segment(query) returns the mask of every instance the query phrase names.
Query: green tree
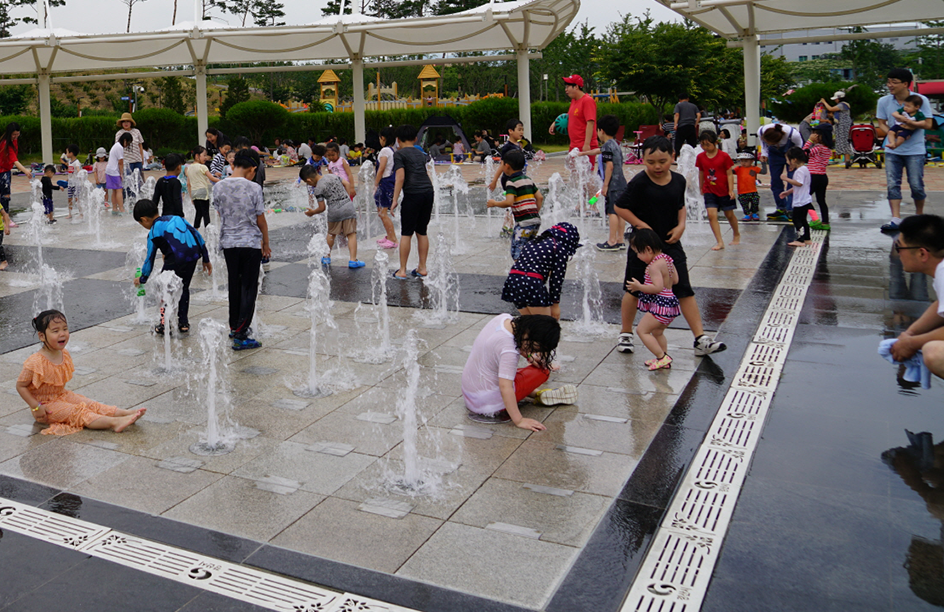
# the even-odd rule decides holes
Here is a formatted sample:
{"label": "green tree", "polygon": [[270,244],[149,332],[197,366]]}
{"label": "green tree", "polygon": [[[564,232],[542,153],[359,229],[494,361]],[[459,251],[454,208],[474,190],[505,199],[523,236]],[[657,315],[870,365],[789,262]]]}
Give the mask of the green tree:
{"label": "green tree", "polygon": [[32,99],[34,94],[33,88],[28,85],[21,85],[19,86],[0,86],[0,116],[19,115],[25,114]]}
{"label": "green tree", "polygon": [[220,107],[220,116],[225,117],[228,110],[236,104],[250,100],[249,84],[247,80],[241,77],[234,77],[229,79],[225,97]]}
{"label": "green tree", "polygon": [[[33,11],[33,7],[36,3],[32,0],[3,0],[0,4],[0,38],[5,38],[11,36],[11,29],[21,23],[39,24],[39,20],[32,16]],[[57,7],[65,5],[65,0],[49,0],[48,4],[50,8]],[[25,8],[27,14],[18,16],[16,15],[17,9]]]}
{"label": "green tree", "polygon": [[[888,71],[903,64],[902,54],[890,44],[878,42],[874,40],[863,39],[848,41],[844,46],[839,54],[841,59],[851,62],[855,81],[866,85],[874,89],[880,89],[883,85]],[[853,33],[863,33],[868,31],[864,28],[858,26],[847,30]]]}
{"label": "green tree", "polygon": [[180,114],[184,114],[187,105],[184,100],[184,93],[181,84],[180,77],[174,76],[169,76],[158,79],[158,83],[161,90],[162,98],[162,106]]}
{"label": "green tree", "polygon": [[240,22],[241,28],[253,24],[261,26],[285,25],[284,21],[279,21],[284,15],[284,6],[282,2],[271,0],[215,0],[214,5],[226,13],[234,15]]}
{"label": "green tree", "polygon": [[[919,77],[924,80],[944,79],[944,34],[930,34],[917,37],[914,41],[918,47],[916,51],[908,55],[908,65],[914,66]],[[944,20],[941,21],[926,21],[921,24],[930,28],[944,28]]]}
{"label": "green tree", "polygon": [[601,42],[597,37],[593,28],[586,21],[577,24],[570,30],[559,35],[542,51],[542,59],[531,61],[531,86],[534,99],[539,99],[538,93],[544,87],[543,74],[549,75],[546,89],[548,98],[559,102],[563,95],[562,77],[577,73],[584,78],[585,83],[584,90],[603,88],[609,85],[609,80],[604,78],[601,82],[598,77],[599,69],[598,53]]}
{"label": "green tree", "polygon": [[766,53],[761,56],[761,81],[760,85],[761,95],[761,101],[780,96],[795,84],[795,80],[793,68],[790,63],[783,56],[775,57]]}

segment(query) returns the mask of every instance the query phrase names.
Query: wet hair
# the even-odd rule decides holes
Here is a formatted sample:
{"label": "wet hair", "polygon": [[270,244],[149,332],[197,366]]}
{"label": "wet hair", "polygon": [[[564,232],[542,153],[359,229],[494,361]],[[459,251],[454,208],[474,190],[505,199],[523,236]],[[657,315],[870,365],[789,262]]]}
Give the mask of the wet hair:
{"label": "wet hair", "polygon": [[631,247],[637,252],[643,252],[648,248],[655,252],[661,252],[664,248],[664,244],[662,240],[655,231],[649,228],[635,229],[631,235],[630,242]]}
{"label": "wet hair", "polygon": [[146,217],[149,218],[155,217],[159,214],[157,206],[151,199],[140,199],[135,204],[132,213],[133,217],[136,222],[140,222],[141,219]]}
{"label": "wet hair", "polygon": [[620,127],[618,116],[611,114],[600,116],[597,127],[610,137],[615,137]]}
{"label": "wet hair", "polygon": [[71,153],[75,156],[78,156],[80,150],[77,144],[69,144],[66,148],[66,152]]}
{"label": "wet hair", "polygon": [[244,136],[239,136],[234,139],[233,144],[233,148],[236,150],[247,149],[251,147],[250,142],[248,138]]}
{"label": "wet hair", "polygon": [[205,147],[201,146],[198,145],[193,148],[190,153],[193,158],[196,158],[196,156],[203,153],[207,151]]}
{"label": "wet hair", "polygon": [[322,144],[315,144],[312,148],[312,153],[314,156],[323,157],[326,152],[326,146]]}
{"label": "wet hair", "polygon": [[778,144],[784,135],[783,125],[775,122],[771,127],[763,131],[761,138],[769,144]]}
{"label": "wet hair", "polygon": [[49,172],[55,173],[56,169],[54,165],[48,165],[44,166],[43,171],[44,173]]}
{"label": "wet hair", "polygon": [[379,136],[384,139],[384,146],[392,147],[395,143],[396,135],[396,129],[391,126],[388,126],[383,128],[380,132]]}
{"label": "wet hair", "polygon": [[402,124],[396,128],[396,135],[397,139],[403,142],[415,141],[417,136],[417,128],[410,124]]}
{"label": "wet hair", "polygon": [[506,123],[506,127],[505,125],[506,132],[510,132],[516,129],[518,125],[523,125],[523,122],[519,119],[515,118],[513,119],[509,119]]}
{"label": "wet hair", "polygon": [[340,147],[338,143],[334,142],[329,142],[325,147],[327,152],[327,150],[328,150],[336,152],[340,154]]}
{"label": "wet hair", "polygon": [[909,246],[915,246],[925,248],[933,255],[940,256],[944,253],[944,218],[937,215],[923,214],[908,216],[900,222],[899,229],[901,236]]}
{"label": "wet hair", "polygon": [[254,169],[258,168],[260,159],[257,152],[250,148],[248,149],[243,149],[236,152],[233,164],[235,168],[250,169]]}
{"label": "wet hair", "polygon": [[171,170],[178,169],[182,166],[184,161],[182,156],[176,153],[170,153],[165,157],[163,161],[165,170]]}
{"label": "wet hair", "polygon": [[895,79],[907,84],[912,83],[913,79],[913,75],[911,71],[903,68],[896,68],[891,70],[886,74],[886,79]]}
{"label": "wet hair", "polygon": [[118,143],[123,147],[130,145],[133,141],[133,135],[129,132],[123,132],[119,138]]}
{"label": "wet hair", "polygon": [[920,110],[923,104],[923,100],[920,95],[915,94],[911,94],[904,99],[903,102],[912,104]]}
{"label": "wet hair", "polygon": [[663,136],[655,135],[648,138],[643,142],[642,151],[643,156],[651,152],[662,152],[672,154],[674,150],[669,140]]}
{"label": "wet hair", "polygon": [[699,142],[708,142],[712,144],[717,143],[717,135],[713,131],[709,130],[705,130],[700,133],[699,138]]}
{"label": "wet hair", "polygon": [[8,144],[12,142],[12,134],[15,132],[20,132],[21,130],[20,125],[15,122],[11,122],[7,124],[7,125],[2,136],[0,136],[0,141]]}
{"label": "wet hair", "polygon": [[45,334],[50,324],[54,321],[60,320],[67,323],[67,319],[63,313],[57,310],[52,309],[43,311],[31,320],[31,325],[36,332]]}
{"label": "wet hair", "polygon": [[523,152],[519,149],[515,148],[505,152],[502,157],[502,162],[508,165],[515,172],[521,171],[525,165],[525,160]]}
{"label": "wet hair", "polygon": [[806,151],[799,147],[794,146],[789,149],[786,154],[786,159],[791,160],[801,161],[806,164],[809,160],[809,157]]}
{"label": "wet hair", "polygon": [[519,350],[523,348],[525,342],[529,343],[534,360],[543,369],[549,369],[554,358],[555,352],[560,340],[561,330],[560,324],[554,317],[546,315],[521,315],[511,320],[515,345]]}
{"label": "wet hair", "polygon": [[306,164],[301,167],[299,174],[299,179],[305,183],[310,178],[319,174],[316,167],[310,164]]}

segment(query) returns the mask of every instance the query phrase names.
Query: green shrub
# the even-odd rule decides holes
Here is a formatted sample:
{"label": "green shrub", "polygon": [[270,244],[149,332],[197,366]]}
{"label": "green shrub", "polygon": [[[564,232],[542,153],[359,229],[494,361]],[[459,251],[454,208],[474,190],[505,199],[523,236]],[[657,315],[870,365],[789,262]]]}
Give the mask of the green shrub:
{"label": "green shrub", "polygon": [[825,83],[815,83],[797,89],[791,94],[780,101],[774,102],[769,106],[777,118],[789,122],[798,123],[813,111],[815,105],[821,98],[825,98],[831,105],[835,105],[830,99],[834,92],[847,89],[845,100],[849,103],[853,117],[874,114],[879,95],[867,87],[846,82],[829,82]]}
{"label": "green shrub", "polygon": [[[145,140],[155,149],[166,147],[181,148],[180,145],[191,141],[197,137],[196,130],[196,120],[188,122],[185,117],[169,109],[161,108],[148,108],[137,111],[133,114],[136,123],[136,127],[140,130]],[[183,149],[192,149],[192,145]]]}
{"label": "green shrub", "polygon": [[[286,123],[290,115],[287,110],[280,105],[275,103],[261,100],[251,100],[233,105],[227,112],[226,122],[236,128],[229,135],[231,139],[238,134],[243,134],[249,137],[250,141],[261,141],[267,133],[276,131]],[[318,113],[306,115],[317,117]]]}

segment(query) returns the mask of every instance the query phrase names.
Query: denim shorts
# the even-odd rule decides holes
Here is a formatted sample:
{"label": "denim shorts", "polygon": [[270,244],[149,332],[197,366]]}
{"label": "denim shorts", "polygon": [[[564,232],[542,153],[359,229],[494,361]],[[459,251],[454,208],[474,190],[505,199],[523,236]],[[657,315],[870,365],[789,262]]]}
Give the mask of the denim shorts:
{"label": "denim shorts", "polygon": [[522,226],[517,224],[514,226],[511,244],[511,255],[513,260],[517,260],[521,253],[522,248],[529,242],[537,236],[541,225],[536,225]]}
{"label": "denim shorts", "polygon": [[901,188],[902,174],[903,169],[907,170],[908,180],[913,200],[924,200],[926,196],[923,179],[924,167],[927,156],[923,154],[909,155],[901,155],[886,151],[885,158],[885,163],[887,186],[887,199],[892,200],[902,200]]}
{"label": "denim shorts", "polygon": [[719,209],[722,211],[732,211],[736,209],[736,204],[734,200],[728,196],[721,196],[711,193],[703,193],[704,201],[706,209],[711,208]]}

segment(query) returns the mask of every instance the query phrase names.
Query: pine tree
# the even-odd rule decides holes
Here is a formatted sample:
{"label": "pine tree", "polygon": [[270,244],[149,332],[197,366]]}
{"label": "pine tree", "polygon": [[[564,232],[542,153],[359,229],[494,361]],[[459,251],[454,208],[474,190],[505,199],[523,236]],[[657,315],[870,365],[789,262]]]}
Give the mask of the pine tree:
{"label": "pine tree", "polygon": [[[0,38],[6,38],[12,35],[11,29],[21,23],[40,24],[39,19],[30,15],[33,11],[34,0],[4,0],[0,2]],[[28,13],[24,16],[17,17],[13,14],[13,10],[27,6]],[[65,0],[49,0],[49,7],[57,7],[65,5]]]}
{"label": "pine tree", "polygon": [[250,100],[249,83],[245,78],[239,77],[229,78],[228,87],[224,99],[220,106],[220,113],[221,117],[225,117],[228,110],[236,104]]}

